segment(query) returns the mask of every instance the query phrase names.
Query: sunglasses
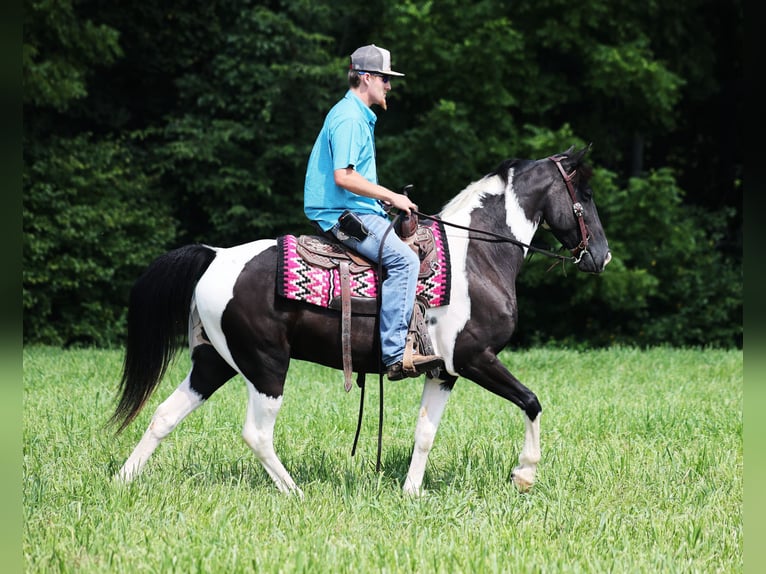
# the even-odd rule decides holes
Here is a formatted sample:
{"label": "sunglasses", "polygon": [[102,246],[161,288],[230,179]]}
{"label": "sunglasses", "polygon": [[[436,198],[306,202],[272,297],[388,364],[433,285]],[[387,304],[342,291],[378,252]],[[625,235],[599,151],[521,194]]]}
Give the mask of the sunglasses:
{"label": "sunglasses", "polygon": [[383,74],[372,72],[368,72],[360,71],[359,74],[368,74],[374,76],[380,77],[382,79],[383,83],[389,83],[390,79],[390,76]]}

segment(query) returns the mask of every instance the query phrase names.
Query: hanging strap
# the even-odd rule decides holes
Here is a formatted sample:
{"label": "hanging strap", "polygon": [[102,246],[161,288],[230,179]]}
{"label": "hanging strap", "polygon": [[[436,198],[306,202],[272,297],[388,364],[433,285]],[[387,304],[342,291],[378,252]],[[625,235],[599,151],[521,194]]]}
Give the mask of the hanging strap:
{"label": "hanging strap", "polygon": [[351,351],[351,304],[350,281],[350,273],[348,261],[340,261],[340,267],[341,297],[341,329],[342,357],[344,377],[344,387],[347,392],[351,391],[353,371]]}

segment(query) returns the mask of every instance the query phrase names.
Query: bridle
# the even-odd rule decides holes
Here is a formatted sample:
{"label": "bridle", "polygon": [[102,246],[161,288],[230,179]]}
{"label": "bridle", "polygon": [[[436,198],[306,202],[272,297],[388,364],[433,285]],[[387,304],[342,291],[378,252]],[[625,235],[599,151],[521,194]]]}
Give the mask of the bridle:
{"label": "bridle", "polygon": [[570,258],[551,251],[539,248],[522,242],[512,237],[481,229],[469,227],[446,221],[437,216],[428,215],[416,210],[411,211],[420,217],[440,222],[445,225],[471,232],[481,233],[495,238],[501,241],[511,243],[546,256],[564,261],[570,261],[576,265],[587,252],[590,237],[587,226],[584,221],[584,210],[582,205],[577,199],[572,182],[577,174],[576,167],[568,175],[561,164],[561,160],[567,157],[566,155],[556,155],[548,157],[557,167],[564,181],[573,204],[573,212],[578,222],[581,240],[577,246],[569,249],[572,254]]}
{"label": "bridle", "polygon": [[578,222],[580,231],[581,241],[574,249],[570,249],[575,264],[579,262],[587,251],[590,236],[586,225],[584,221],[584,210],[582,204],[577,199],[572,182],[577,174],[577,168],[573,169],[569,174],[566,173],[560,161],[567,156],[561,155],[555,155],[548,158],[555,164],[563,179],[573,203],[573,212]]}

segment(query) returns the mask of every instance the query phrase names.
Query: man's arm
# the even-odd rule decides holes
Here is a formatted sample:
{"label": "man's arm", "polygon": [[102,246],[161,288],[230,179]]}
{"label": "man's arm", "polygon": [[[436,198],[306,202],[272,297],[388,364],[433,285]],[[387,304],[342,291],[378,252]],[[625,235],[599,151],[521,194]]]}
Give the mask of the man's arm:
{"label": "man's arm", "polygon": [[334,181],[338,186],[356,194],[386,202],[404,213],[409,214],[411,209],[417,209],[417,205],[412,202],[407,196],[393,191],[387,188],[371,182],[350,167],[334,170]]}

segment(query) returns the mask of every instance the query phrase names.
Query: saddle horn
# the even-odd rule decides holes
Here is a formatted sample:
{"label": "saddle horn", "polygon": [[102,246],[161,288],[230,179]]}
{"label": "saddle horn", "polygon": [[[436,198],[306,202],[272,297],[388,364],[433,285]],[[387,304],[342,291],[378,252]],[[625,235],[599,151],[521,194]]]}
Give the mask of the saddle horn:
{"label": "saddle horn", "polygon": [[[395,230],[398,236],[404,240],[405,240],[413,236],[417,230],[419,221],[418,216],[414,213],[407,214],[399,213],[395,222]],[[408,184],[400,188],[399,192],[407,197],[414,187],[412,184]]]}

